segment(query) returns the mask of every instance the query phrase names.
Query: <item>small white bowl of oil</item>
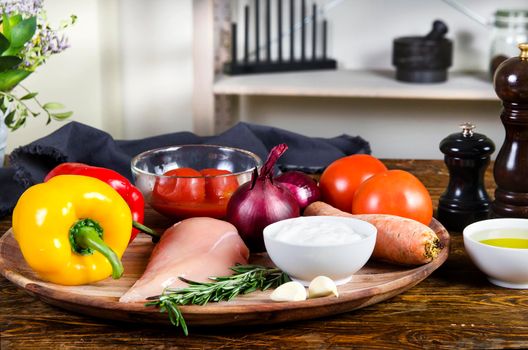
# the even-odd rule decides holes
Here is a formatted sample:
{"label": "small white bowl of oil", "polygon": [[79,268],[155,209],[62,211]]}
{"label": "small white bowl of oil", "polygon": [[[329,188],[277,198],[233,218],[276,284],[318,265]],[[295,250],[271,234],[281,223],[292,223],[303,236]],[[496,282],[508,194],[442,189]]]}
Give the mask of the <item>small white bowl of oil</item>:
{"label": "small white bowl of oil", "polygon": [[492,219],[480,221],[467,226],[463,231],[464,246],[467,253],[478,268],[487,275],[488,280],[495,285],[507,288],[524,289],[528,289],[528,219],[502,218],[500,219]]}

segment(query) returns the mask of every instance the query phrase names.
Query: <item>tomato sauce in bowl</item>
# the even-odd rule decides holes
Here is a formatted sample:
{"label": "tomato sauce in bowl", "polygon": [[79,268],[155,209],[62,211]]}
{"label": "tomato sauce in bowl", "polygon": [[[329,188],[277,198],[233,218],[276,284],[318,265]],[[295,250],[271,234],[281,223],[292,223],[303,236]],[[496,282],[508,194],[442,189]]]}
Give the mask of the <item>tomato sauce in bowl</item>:
{"label": "tomato sauce in bowl", "polygon": [[237,178],[234,174],[227,170],[221,169],[209,168],[198,171],[191,168],[177,168],[164,173],[164,177],[157,180],[153,190],[151,204],[153,208],[164,215],[181,219],[200,216],[204,216],[216,218],[224,218],[226,215],[227,204],[231,196],[235,192],[239,185]]}
{"label": "tomato sauce in bowl", "polygon": [[183,203],[171,203],[160,201],[152,201],[151,205],[155,210],[164,215],[171,218],[182,219],[193,217],[210,217],[220,219],[225,218],[227,206],[229,199],[224,199],[213,202]]}
{"label": "tomato sauce in bowl", "polygon": [[225,218],[227,205],[232,195],[240,185],[250,180],[255,168],[259,169],[262,165],[261,159],[251,152],[235,148],[212,145],[184,145],[167,147],[143,152],[132,159],[131,166],[135,185],[140,189],[148,203],[156,211],[170,218],[180,220],[186,218],[201,216],[217,218]]}

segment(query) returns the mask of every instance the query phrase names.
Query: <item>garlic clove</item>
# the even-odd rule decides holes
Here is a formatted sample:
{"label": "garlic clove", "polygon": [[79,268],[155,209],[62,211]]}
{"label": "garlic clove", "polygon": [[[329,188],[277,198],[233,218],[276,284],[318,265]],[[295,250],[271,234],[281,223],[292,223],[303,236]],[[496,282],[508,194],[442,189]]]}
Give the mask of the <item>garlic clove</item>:
{"label": "garlic clove", "polygon": [[313,279],[310,284],[308,290],[309,298],[315,298],[329,296],[333,294],[337,297],[339,296],[336,285],[333,280],[326,276],[318,276]]}
{"label": "garlic clove", "polygon": [[273,291],[270,297],[272,301],[299,301],[306,300],[307,294],[304,286],[300,283],[295,281],[291,281],[281,285]]}

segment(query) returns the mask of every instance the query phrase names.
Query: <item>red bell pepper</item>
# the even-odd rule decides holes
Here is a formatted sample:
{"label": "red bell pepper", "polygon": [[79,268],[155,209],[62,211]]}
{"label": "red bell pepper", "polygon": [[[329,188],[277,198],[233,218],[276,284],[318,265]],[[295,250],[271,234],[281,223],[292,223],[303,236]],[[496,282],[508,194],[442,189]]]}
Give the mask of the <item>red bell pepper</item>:
{"label": "red bell pepper", "polygon": [[[81,163],[67,162],[59,165],[50,171],[44,179],[45,182],[54,177],[60,175],[83,175],[99,179],[106,183],[116,190],[127,203],[131,211],[133,221],[143,225],[144,217],[144,210],[145,204],[143,196],[137,187],[131,184],[129,180],[120,174],[113,170],[105,168],[92,166]],[[130,242],[134,240],[138,233],[138,229],[133,228],[131,233]]]}

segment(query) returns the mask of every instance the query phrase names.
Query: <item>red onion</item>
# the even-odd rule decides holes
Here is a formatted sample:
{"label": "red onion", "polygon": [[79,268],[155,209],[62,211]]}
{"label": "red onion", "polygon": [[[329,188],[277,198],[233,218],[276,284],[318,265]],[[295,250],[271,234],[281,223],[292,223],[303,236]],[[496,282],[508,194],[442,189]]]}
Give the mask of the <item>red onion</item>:
{"label": "red onion", "polygon": [[320,199],[320,192],[316,181],[309,176],[299,171],[289,171],[282,174],[274,179],[275,183],[279,183],[288,188],[296,199],[301,210],[305,209],[310,204]]}
{"label": "red onion", "polygon": [[289,190],[281,185],[273,183],[273,168],[277,160],[288,148],[286,144],[280,144],[272,149],[259,175],[256,167],[253,173],[251,180],[241,186],[234,192],[227,205],[227,220],[236,227],[241,237],[252,252],[263,252],[265,249],[263,238],[263,229],[268,225],[278,221],[299,216],[300,210],[296,200]]}

